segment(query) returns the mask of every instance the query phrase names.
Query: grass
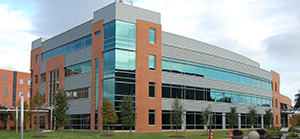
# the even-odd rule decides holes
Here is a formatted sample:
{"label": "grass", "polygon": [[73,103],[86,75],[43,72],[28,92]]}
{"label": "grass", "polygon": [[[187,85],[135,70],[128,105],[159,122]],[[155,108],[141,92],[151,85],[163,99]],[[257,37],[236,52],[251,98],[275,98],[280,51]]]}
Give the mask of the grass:
{"label": "grass", "polygon": [[[124,133],[120,132],[115,133],[116,136],[110,137],[100,137],[101,133],[99,132],[79,131],[73,131],[73,135],[71,131],[64,131],[63,134],[63,138],[66,139],[91,139],[95,138],[114,139],[128,139],[129,135],[129,133],[125,132]],[[174,131],[172,132],[136,132],[132,133],[132,138],[139,139],[176,139],[174,138],[169,137],[170,135],[174,135],[177,133]],[[186,132],[182,131],[178,133],[181,135],[185,135],[186,139],[196,139],[194,138],[201,139],[206,139],[209,137],[205,136],[201,136],[201,135],[207,133],[204,131],[188,131]],[[0,130],[0,138],[3,139],[19,139],[20,137],[20,131],[17,135],[14,130],[6,131],[8,130]],[[228,138],[227,132],[228,134],[228,130],[224,131],[212,131],[214,139]],[[55,130],[54,135],[53,137],[53,132],[43,133],[39,134],[41,135],[45,135],[48,137],[42,139],[54,139],[52,138],[58,139],[60,138],[59,134],[60,135],[58,130]],[[37,130],[31,131],[24,132],[24,139],[30,139],[32,135],[37,135]],[[244,136],[248,135],[249,131],[251,130],[244,130]],[[107,133],[102,133],[105,134]]]}

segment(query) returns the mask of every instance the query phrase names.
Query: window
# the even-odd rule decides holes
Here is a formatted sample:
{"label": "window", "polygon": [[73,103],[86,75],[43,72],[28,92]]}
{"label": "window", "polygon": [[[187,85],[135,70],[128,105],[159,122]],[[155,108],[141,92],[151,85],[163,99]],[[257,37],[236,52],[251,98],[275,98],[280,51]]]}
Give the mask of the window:
{"label": "window", "polygon": [[38,82],[38,75],[35,75],[35,84],[39,83]]}
{"label": "window", "polygon": [[3,103],[3,106],[6,107],[7,105],[7,103]]}
{"label": "window", "polygon": [[27,97],[30,98],[30,93],[27,93]]}
{"label": "window", "polygon": [[20,79],[20,84],[23,84],[23,79]]}
{"label": "window", "polygon": [[156,43],[155,38],[156,34],[156,30],[152,28],[149,28],[149,43],[155,44]]}
{"label": "window", "polygon": [[153,82],[149,82],[149,97],[155,97],[155,83]]}
{"label": "window", "polygon": [[31,82],[32,81],[28,80],[28,85],[32,84],[31,83]]}
{"label": "window", "polygon": [[39,55],[36,55],[36,64],[40,63],[39,62]]}
{"label": "window", "polygon": [[8,82],[8,76],[6,74],[4,77],[4,82]]}
{"label": "window", "polygon": [[41,75],[41,82],[45,82],[46,80],[46,73],[42,74]]}
{"label": "window", "polygon": [[7,96],[7,87],[4,87],[4,96]]}
{"label": "window", "polygon": [[155,125],[155,110],[149,110],[149,125]]}
{"label": "window", "polygon": [[101,34],[101,30],[100,30],[96,32],[95,31],[95,36],[97,36]]}
{"label": "window", "polygon": [[155,70],[155,55],[149,55],[149,70]]}

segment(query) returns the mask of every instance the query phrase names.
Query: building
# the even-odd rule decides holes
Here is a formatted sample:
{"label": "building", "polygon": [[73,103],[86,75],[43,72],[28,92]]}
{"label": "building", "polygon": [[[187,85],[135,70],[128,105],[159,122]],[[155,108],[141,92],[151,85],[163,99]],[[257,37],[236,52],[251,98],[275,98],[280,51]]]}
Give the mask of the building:
{"label": "building", "polygon": [[[280,104],[291,105],[291,100],[281,95],[279,91],[279,74],[261,69],[259,63],[239,54],[196,40],[166,32],[161,30],[160,13],[155,12],[121,3],[114,2],[94,12],[93,19],[49,39],[45,38],[40,38],[32,42],[31,60],[32,92],[40,91],[45,97],[46,107],[53,104],[53,93],[59,88],[64,88],[68,97],[70,106],[69,113],[69,125],[65,129],[96,130],[102,130],[101,119],[100,110],[103,97],[108,97],[119,112],[121,100],[124,95],[133,95],[135,99],[137,118],[136,131],[158,131],[171,129],[170,117],[171,111],[171,105],[175,97],[182,99],[185,106],[184,122],[181,128],[190,130],[203,129],[204,125],[201,120],[201,111],[210,105],[214,114],[214,129],[226,129],[228,125],[225,120],[231,106],[236,106],[239,114],[238,123],[234,128],[247,128],[251,126],[247,121],[248,107],[254,107],[257,111],[257,124],[253,127],[263,127],[265,110],[271,109],[276,112],[273,126],[282,126],[280,117],[286,117],[289,124],[288,115],[281,116]],[[122,130],[121,124],[115,124],[115,130]],[[274,80],[277,84],[277,92],[274,88]]]}
{"label": "building", "polygon": [[[6,110],[0,111],[0,113],[6,113],[10,114],[11,111],[15,111],[16,105],[17,105],[21,103],[21,98],[20,94],[24,94],[24,103],[26,100],[27,104],[30,104],[30,84],[31,82],[30,77],[30,73],[14,71],[0,69],[0,105],[6,107]],[[11,129],[9,128],[14,125],[13,121],[9,121],[7,125],[7,129]],[[4,126],[3,122],[1,119],[0,122],[0,128],[1,130]]]}
{"label": "building", "polygon": [[30,101],[30,81],[31,83],[30,77],[30,73],[14,71],[0,69],[0,105],[3,106],[4,106],[10,109],[15,107],[21,99],[20,94],[23,93],[24,95],[24,101],[26,101],[29,105]]}

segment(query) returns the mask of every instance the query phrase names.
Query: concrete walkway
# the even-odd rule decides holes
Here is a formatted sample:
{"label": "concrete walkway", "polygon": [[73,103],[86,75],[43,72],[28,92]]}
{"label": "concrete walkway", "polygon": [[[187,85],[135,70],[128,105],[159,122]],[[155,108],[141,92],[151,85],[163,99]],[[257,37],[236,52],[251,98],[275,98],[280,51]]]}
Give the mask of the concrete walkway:
{"label": "concrete walkway", "polygon": [[[283,134],[283,137],[282,135],[281,139],[285,139],[287,135],[288,134]],[[243,139],[248,139],[248,137],[244,137]]]}

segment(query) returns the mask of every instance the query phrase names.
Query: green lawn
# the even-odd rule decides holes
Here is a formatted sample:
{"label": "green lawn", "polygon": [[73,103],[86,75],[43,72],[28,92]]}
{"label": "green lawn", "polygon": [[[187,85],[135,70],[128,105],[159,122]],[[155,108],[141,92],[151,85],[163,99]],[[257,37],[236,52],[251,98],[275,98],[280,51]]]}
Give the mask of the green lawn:
{"label": "green lawn", "polygon": [[[118,139],[128,139],[129,135],[129,133],[123,133],[121,132],[115,133],[117,135],[113,137],[100,137],[100,132],[77,131],[74,131],[72,135],[72,131],[64,131],[63,134],[63,138],[66,139],[88,139],[97,138]],[[177,134],[176,133],[175,131],[172,132],[139,132],[141,133],[134,132],[132,135],[133,138],[138,139],[165,139],[163,138],[169,139],[173,139],[168,136],[173,135]],[[206,132],[202,131],[195,131],[183,132],[183,131],[178,133],[181,135],[185,135],[187,139],[196,139],[194,138],[201,139],[206,139],[209,137],[205,136],[200,136]],[[20,133],[16,134],[14,130],[6,131],[8,130],[0,130],[0,139],[19,139],[20,137]],[[212,131],[214,139],[228,138],[228,130],[224,131]],[[54,139],[59,139],[59,132],[57,129],[54,133],[54,137],[52,132],[45,133],[41,133],[41,135],[46,135],[47,139],[51,139],[56,138]],[[31,129],[30,131],[24,132],[24,139],[32,138],[30,137],[33,135],[37,135],[37,131],[36,130],[32,132]],[[249,131],[245,130],[247,131],[244,131],[244,135],[248,135]],[[102,133],[105,134],[107,133]]]}

